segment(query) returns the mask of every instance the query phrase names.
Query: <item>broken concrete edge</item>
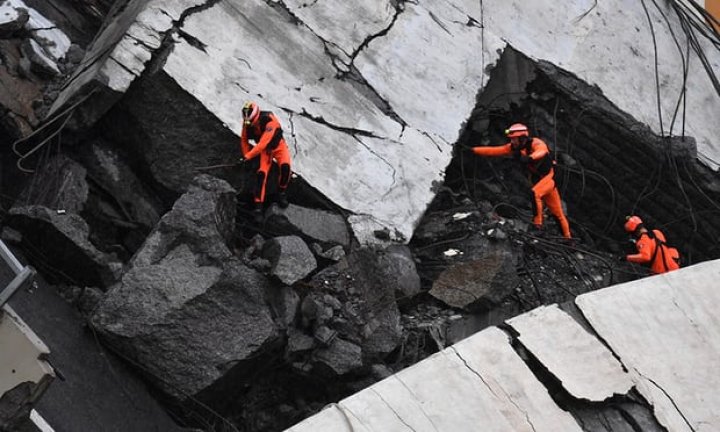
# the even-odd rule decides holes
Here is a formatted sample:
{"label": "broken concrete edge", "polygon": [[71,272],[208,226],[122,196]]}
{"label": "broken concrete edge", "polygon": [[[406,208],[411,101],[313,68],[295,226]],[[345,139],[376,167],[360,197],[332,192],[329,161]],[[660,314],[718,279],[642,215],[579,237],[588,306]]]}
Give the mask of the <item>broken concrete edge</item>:
{"label": "broken concrete edge", "polygon": [[[582,325],[586,330],[590,330],[592,335],[605,346],[608,351],[618,360],[625,371],[630,375],[634,385],[631,390],[646,403],[650,406],[655,420],[666,430],[685,430],[690,431],[694,430],[691,423],[666,391],[653,380],[645,376],[636,368],[628,368],[622,358],[604,337],[600,335],[595,329],[581,307],[582,299],[588,294],[579,296],[573,302],[568,302],[563,307],[574,312],[569,315]],[[653,389],[661,391],[663,399],[655,400]],[[629,282],[624,284],[617,285],[614,287],[633,284]],[[663,277],[661,274],[654,277]]]}
{"label": "broken concrete edge", "polygon": [[[186,17],[197,11],[213,5],[215,0],[206,3],[185,1],[185,8],[180,11],[174,9],[169,11],[162,7],[165,0],[153,0],[149,5],[147,1],[133,0],[120,12],[109,14],[106,23],[87,51],[84,58],[73,75],[66,83],[48,112],[46,121],[71,105],[71,101],[85,98],[97,91],[107,94],[96,98],[92,107],[83,107],[83,122],[75,122],[82,126],[90,126],[102,117],[125,93],[134,81],[150,71],[152,65],[158,61],[162,62],[167,56],[166,51],[174,45],[174,35],[179,32]],[[138,46],[143,50],[143,56],[126,48],[128,44],[132,47]]]}
{"label": "broken concrete edge", "polygon": [[[498,326],[508,334],[512,346],[536,377],[548,389],[551,396],[562,409],[572,412],[572,403],[580,404],[581,407],[602,407],[623,402],[630,402],[638,404],[649,410],[657,423],[664,430],[675,430],[674,427],[687,425],[691,429],[689,421],[667,393],[656,383],[651,379],[644,376],[635,369],[629,370],[622,358],[596,330],[585,315],[576,301],[583,295],[557,306],[574,320],[592,337],[599,341],[612,356],[617,360],[624,372],[628,374],[633,385],[625,394],[614,393],[600,402],[574,396],[565,386],[560,378],[554,373],[527,347],[520,341],[520,333],[506,319],[505,324]],[[656,399],[653,387],[657,388],[663,394],[666,399]],[[671,409],[668,419],[666,409]],[[554,305],[542,306],[549,307]]]}
{"label": "broken concrete edge", "polygon": [[379,219],[369,214],[352,214],[347,217],[347,221],[356,240],[363,245],[389,246],[395,244],[407,244],[411,239],[414,228],[419,222],[422,215],[415,221],[410,232],[402,232],[397,228],[392,228],[394,224]]}
{"label": "broken concrete edge", "polygon": [[[520,341],[520,333],[506,322],[498,327],[507,334],[510,344],[517,354],[524,362],[537,379],[547,389],[551,397],[559,407],[573,414],[573,405],[590,408],[601,408],[621,402],[630,402],[637,403],[654,412],[654,408],[639,390],[636,383],[624,394],[615,393],[600,401],[577,397],[567,390],[561,379],[554,373],[527,347]],[[656,421],[661,424],[657,416]]]}

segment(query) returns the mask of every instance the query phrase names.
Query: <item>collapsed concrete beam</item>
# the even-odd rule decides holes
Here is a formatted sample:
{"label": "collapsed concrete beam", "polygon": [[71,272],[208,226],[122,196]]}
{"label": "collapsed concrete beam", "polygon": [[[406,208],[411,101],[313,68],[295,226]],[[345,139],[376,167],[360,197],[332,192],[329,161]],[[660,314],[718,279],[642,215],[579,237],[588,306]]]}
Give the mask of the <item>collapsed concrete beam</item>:
{"label": "collapsed concrete beam", "polygon": [[540,431],[582,431],[570,414],[557,407],[544,388],[514,351],[507,336],[498,328],[491,328],[477,334],[334,405],[288,430],[289,432],[344,430],[342,425],[350,424],[350,429],[360,431],[441,431],[474,430],[481,424],[485,430]]}
{"label": "collapsed concrete beam", "polygon": [[633,382],[613,355],[597,338],[587,332],[569,315],[561,310],[555,305],[541,307],[506,322],[519,334],[518,339],[562,384],[573,397],[595,402],[601,402],[616,395],[624,395],[632,388]]}
{"label": "collapsed concrete beam", "polygon": [[717,306],[720,302],[720,291],[711,288],[720,275],[719,261],[710,261],[663,275],[655,276],[583,295],[576,299],[576,303],[593,328],[615,353],[638,385],[638,389],[649,402],[654,404],[656,417],[670,430],[700,430],[719,427],[720,421],[716,407],[719,403],[717,389],[720,383],[717,372],[720,368],[720,329],[716,315]]}

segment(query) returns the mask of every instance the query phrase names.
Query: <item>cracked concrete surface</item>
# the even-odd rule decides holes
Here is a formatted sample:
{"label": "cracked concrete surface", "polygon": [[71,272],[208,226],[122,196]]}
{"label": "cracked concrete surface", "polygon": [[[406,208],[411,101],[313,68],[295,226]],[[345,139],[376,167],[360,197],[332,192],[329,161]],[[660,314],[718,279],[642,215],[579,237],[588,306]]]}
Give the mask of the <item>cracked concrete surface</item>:
{"label": "cracked concrete surface", "polygon": [[561,310],[555,305],[541,307],[512,319],[507,322],[519,335],[518,339],[562,384],[573,397],[590,401],[601,402],[617,395],[624,395],[632,388],[633,383],[614,356],[597,338],[586,331],[569,315]]}
{"label": "cracked concrete surface", "polygon": [[[555,388],[540,377],[548,372],[558,379],[571,397],[589,402],[581,407],[583,411],[616,408],[624,423],[617,427],[640,427],[636,415],[625,411],[620,400],[609,397],[632,393],[633,386],[644,399],[632,396],[625,400],[639,407],[649,405],[657,421],[656,430],[697,432],[719,430],[720,416],[717,412],[720,362],[720,321],[714,312],[720,296],[714,284],[720,274],[720,261],[711,261],[664,275],[651,277],[585,294],[576,298],[576,304],[596,334],[591,334],[572,317],[555,306],[546,306],[512,319],[506,324],[520,335],[512,336],[495,327],[488,328],[340,402],[358,417],[350,422],[351,429],[341,429],[333,410],[325,410],[287,430],[293,432],[336,430],[381,431],[468,431],[481,429],[485,431],[559,431],[586,430],[577,423],[585,421],[582,413],[569,413],[559,407]],[[522,351],[514,349],[510,342],[521,343],[538,361],[530,361]]]}
{"label": "cracked concrete surface", "polygon": [[[398,233],[397,238],[408,239],[433,196],[431,184],[443,180],[453,147],[486,82],[486,76],[506,47],[512,46],[534,60],[546,60],[564,68],[590,84],[599,86],[614,104],[650,126],[656,133],[667,133],[682,88],[681,59],[667,25],[655,25],[659,58],[658,77],[662,122],[655,104],[654,49],[642,5],[586,0],[569,5],[471,0],[341,2],[287,0],[279,1],[253,0],[239,3],[227,0],[156,0],[131,2],[121,19],[111,23],[90,52],[80,74],[61,95],[53,109],[57,110],[90,81],[97,80],[114,92],[123,92],[149,65],[160,68],[237,135],[240,131],[239,107],[246,99],[257,100],[263,108],[273,110],[285,125],[293,115],[295,169],[306,181],[338,205],[355,214],[353,226],[361,241],[372,241],[372,227]],[[690,67],[687,94],[686,132],[697,138],[700,159],[712,167],[720,156],[712,126],[720,105],[704,69]],[[666,6],[660,5],[650,11],[651,19],[662,24]],[[707,50],[709,65],[720,65],[717,50]],[[676,17],[666,20],[680,32]],[[378,139],[356,141],[357,134]],[[384,160],[395,168],[387,171]]]}
{"label": "cracked concrete surface", "polygon": [[[489,431],[539,432],[544,431],[582,431],[572,416],[555,405],[545,389],[511,347],[508,335],[496,328],[490,328],[455,345],[339,403],[358,415],[362,414],[362,421],[352,422],[352,427],[358,431],[412,431],[423,432],[484,430]],[[344,430],[335,410],[327,409],[288,430],[293,432],[327,430]],[[335,417],[338,423],[323,423],[322,417]]]}
{"label": "cracked concrete surface", "polygon": [[655,276],[578,297],[576,303],[592,326],[603,338],[633,376],[639,391],[654,405],[657,419],[671,430],[717,430],[720,426],[720,414],[717,409],[720,380],[717,373],[720,369],[720,322],[717,318],[716,306],[720,300],[720,292],[712,288],[720,273],[717,261],[711,261],[664,275]]}

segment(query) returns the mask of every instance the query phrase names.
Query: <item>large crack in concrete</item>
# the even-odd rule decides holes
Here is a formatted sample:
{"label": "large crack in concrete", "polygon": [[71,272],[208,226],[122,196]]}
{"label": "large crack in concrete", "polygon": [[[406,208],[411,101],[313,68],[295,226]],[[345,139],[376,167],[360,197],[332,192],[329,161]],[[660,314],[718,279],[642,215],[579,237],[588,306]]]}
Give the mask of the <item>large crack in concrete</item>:
{"label": "large crack in concrete", "polygon": [[[606,416],[608,412],[617,411],[623,418],[630,413],[621,411],[624,405],[639,407],[654,422],[653,427],[658,431],[667,431],[654,414],[654,408],[635,387],[623,395],[616,394],[601,402],[592,401],[576,398],[567,391],[562,383],[529,349],[525,347],[519,339],[519,334],[507,324],[499,326],[508,336],[510,340],[510,344],[517,354],[525,363],[536,378],[548,391],[548,393],[557,406],[573,415],[578,424],[587,432],[596,431],[590,425],[591,416]],[[628,426],[633,428],[633,424],[637,425],[637,420],[633,419],[632,423],[626,420]]]}
{"label": "large crack in concrete", "polygon": [[[500,399],[499,397],[481,374],[473,368],[472,368],[468,362],[454,347],[449,347],[463,363],[473,374],[477,376],[493,395],[495,398]],[[505,397],[517,410],[523,414],[526,421],[533,431],[537,431],[535,427],[531,420],[527,411],[523,410],[511,396],[505,392],[501,385],[498,387],[502,390]]]}
{"label": "large crack in concrete", "polygon": [[[417,401],[421,400],[417,396],[412,390],[398,375],[399,374],[395,374],[390,377],[398,381],[413,397]],[[433,427],[436,432],[440,432],[440,430],[429,415],[422,409],[422,405],[418,404],[418,406],[425,417],[428,421]]]}
{"label": "large crack in concrete", "polygon": [[370,387],[370,390],[389,408],[397,418],[400,422],[413,432],[417,432],[414,428],[406,422],[388,401],[383,397],[381,393],[376,390],[372,387]]}
{"label": "large crack in concrete", "polygon": [[636,368],[632,370],[645,380],[661,391],[674,407],[678,414],[683,420],[691,431],[695,432],[696,429],[693,427],[691,422],[686,417],[675,401],[668,392],[653,379],[645,375]]}
{"label": "large crack in concrete", "polygon": [[[152,52],[151,59],[146,63],[146,67],[138,78],[140,78],[146,73],[151,74],[162,68],[172,49],[175,43],[174,35],[177,35],[185,40],[192,46],[205,52],[205,44],[198,39],[183,31],[182,29],[187,19],[191,16],[202,12],[211,8],[223,0],[208,0],[201,4],[190,7],[182,12],[177,20],[174,20],[171,27],[166,31],[160,34],[162,41],[159,48]],[[170,17],[171,16],[161,9],[160,11]]]}
{"label": "large crack in concrete", "polygon": [[[356,57],[374,40],[388,34],[404,9],[401,2],[394,3],[395,13],[387,27],[365,38],[352,53],[348,53],[336,44],[321,37],[311,27],[305,23],[282,1],[274,2],[270,0],[264,0],[268,6],[288,16],[291,21],[306,28],[323,43],[324,51],[337,71],[336,78],[359,86],[359,90],[386,115],[401,125],[403,129],[408,125],[392,107],[389,101],[382,97],[368,82],[357,69],[354,64]],[[350,59],[347,63],[332,51],[331,46],[346,55]],[[342,67],[338,66],[338,62],[342,63]]]}

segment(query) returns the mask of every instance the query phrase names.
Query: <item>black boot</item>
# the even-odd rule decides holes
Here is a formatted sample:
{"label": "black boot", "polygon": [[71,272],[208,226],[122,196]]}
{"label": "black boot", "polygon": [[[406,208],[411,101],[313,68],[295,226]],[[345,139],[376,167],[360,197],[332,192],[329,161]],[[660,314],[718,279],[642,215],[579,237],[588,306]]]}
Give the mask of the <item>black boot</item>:
{"label": "black boot", "polygon": [[288,207],[289,204],[285,191],[281,191],[283,192],[280,192],[278,198],[277,203],[279,207],[284,209]]}
{"label": "black boot", "polygon": [[255,207],[253,211],[253,220],[257,223],[261,223],[263,220],[263,203],[255,203]]}

